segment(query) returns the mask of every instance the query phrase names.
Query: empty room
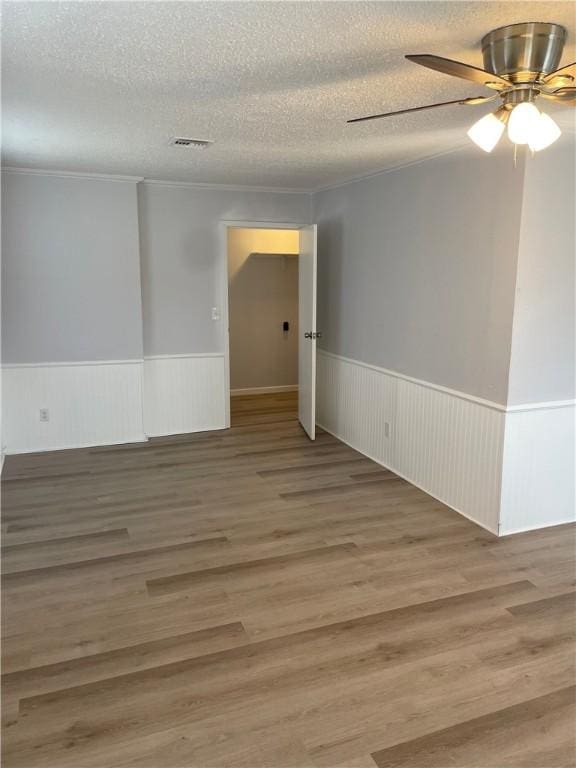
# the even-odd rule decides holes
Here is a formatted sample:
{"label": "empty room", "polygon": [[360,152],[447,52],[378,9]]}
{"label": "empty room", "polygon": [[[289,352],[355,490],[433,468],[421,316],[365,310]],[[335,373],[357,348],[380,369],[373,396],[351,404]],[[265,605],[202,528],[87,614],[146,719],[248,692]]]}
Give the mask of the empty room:
{"label": "empty room", "polygon": [[576,768],[576,235],[576,14],[573,2],[251,1],[3,1],[1,12],[1,609],[2,768]]}

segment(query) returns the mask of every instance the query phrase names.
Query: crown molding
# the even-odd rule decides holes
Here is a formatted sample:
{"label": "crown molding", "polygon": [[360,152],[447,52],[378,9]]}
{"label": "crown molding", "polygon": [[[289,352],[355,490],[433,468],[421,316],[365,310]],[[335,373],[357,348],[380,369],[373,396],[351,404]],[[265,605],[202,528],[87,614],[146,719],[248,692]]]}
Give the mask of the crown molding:
{"label": "crown molding", "polygon": [[2,173],[48,176],[63,178],[69,178],[136,183],[145,183],[151,185],[196,189],[210,189],[218,191],[235,191],[289,194],[304,194],[311,195],[314,190],[310,188],[276,187],[245,185],[233,185],[214,183],[192,182],[158,179],[153,179],[141,176],[85,172],[65,171],[54,169],[48,169],[12,166],[3,166],[1,169]]}
{"label": "crown molding", "polygon": [[373,172],[344,179],[334,183],[317,187],[305,188],[259,186],[251,185],[234,185],[204,182],[191,182],[124,175],[99,173],[81,172],[14,166],[3,166],[0,172],[14,174],[48,176],[60,178],[69,178],[136,183],[142,183],[153,186],[159,186],[188,189],[205,189],[217,191],[273,193],[282,194],[302,194],[311,195],[321,192],[346,186],[386,174],[404,168],[420,164],[432,159],[457,152],[465,148],[464,145],[393,166],[380,169]]}
{"label": "crown molding", "polygon": [[255,192],[285,194],[305,194],[309,195],[313,194],[314,189],[310,188],[274,187],[247,185],[233,185],[213,183],[174,181],[157,179],[152,179],[145,177],[142,182],[148,185],[196,189],[209,189],[217,191],[234,191]]}
{"label": "crown molding", "polygon": [[101,181],[108,181],[134,183],[138,183],[144,181],[143,177],[122,175],[97,173],[66,171],[47,169],[9,166],[2,166],[1,170],[2,174],[7,173],[25,175],[35,175],[56,177],[60,178],[87,179]]}
{"label": "crown molding", "polygon": [[435,159],[454,154],[468,149],[468,144],[462,144],[455,147],[436,153],[424,156],[416,159],[380,169],[375,171],[341,180],[330,184],[317,187],[312,190],[313,194],[343,187],[385,175],[406,168],[422,164]]}
{"label": "crown molding", "polygon": [[[367,180],[400,170],[425,163],[432,160],[465,151],[474,148],[469,141],[463,141],[463,142],[449,149],[435,153],[426,155],[420,158],[390,166],[385,167],[375,171],[348,178],[329,184],[316,187],[310,191],[314,194],[339,188]],[[572,141],[576,136],[576,122],[573,122],[568,125],[561,125],[562,135],[569,137]],[[482,153],[477,156],[482,157]]]}
{"label": "crown molding", "polygon": [[[218,191],[243,192],[256,192],[270,194],[312,195],[365,181],[433,160],[462,152],[470,148],[470,144],[466,142],[446,150],[424,156],[416,159],[385,167],[368,173],[346,178],[336,182],[316,187],[305,188],[289,187],[278,187],[247,185],[238,184],[232,185],[216,183],[192,182],[148,178],[140,176],[67,171],[11,166],[5,166],[1,168],[2,173],[49,176],[55,177],[85,179],[134,183],[143,183],[149,185],[188,189],[202,189]],[[562,133],[571,139],[576,136],[576,125],[562,126]]]}

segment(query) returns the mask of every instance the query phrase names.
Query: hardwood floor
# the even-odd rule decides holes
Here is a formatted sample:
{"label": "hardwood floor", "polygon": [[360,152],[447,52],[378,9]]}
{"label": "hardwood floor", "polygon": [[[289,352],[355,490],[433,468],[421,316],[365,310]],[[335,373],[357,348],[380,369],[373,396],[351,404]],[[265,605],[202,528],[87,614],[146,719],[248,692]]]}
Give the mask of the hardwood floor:
{"label": "hardwood floor", "polygon": [[567,768],[575,765],[574,529],[567,526],[498,539],[320,430],[316,443],[309,442],[296,423],[294,394],[234,398],[232,430],[156,439],[144,444],[8,457],[3,474],[3,768],[204,768],[220,766],[255,768],[447,768]]}

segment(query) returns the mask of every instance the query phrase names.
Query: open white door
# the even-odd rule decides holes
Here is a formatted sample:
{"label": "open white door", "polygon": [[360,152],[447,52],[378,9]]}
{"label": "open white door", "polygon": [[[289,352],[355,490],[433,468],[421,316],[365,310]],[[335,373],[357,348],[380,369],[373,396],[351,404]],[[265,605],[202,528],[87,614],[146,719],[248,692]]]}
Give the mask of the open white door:
{"label": "open white door", "polygon": [[316,373],[316,340],[317,336],[316,323],[317,261],[317,229],[316,224],[300,229],[299,248],[299,324],[298,357],[298,399],[299,421],[311,440],[315,440]]}

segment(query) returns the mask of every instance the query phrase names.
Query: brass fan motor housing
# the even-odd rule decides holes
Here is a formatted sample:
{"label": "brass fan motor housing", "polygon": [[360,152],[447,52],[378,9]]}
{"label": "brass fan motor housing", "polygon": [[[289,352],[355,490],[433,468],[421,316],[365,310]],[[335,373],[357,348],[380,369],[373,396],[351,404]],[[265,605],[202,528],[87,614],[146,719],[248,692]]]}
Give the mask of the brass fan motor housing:
{"label": "brass fan motor housing", "polygon": [[558,69],[566,38],[566,29],[559,24],[540,22],[526,22],[499,27],[484,36],[481,43],[485,70],[508,80],[513,84],[532,83],[541,81],[545,76]]}

